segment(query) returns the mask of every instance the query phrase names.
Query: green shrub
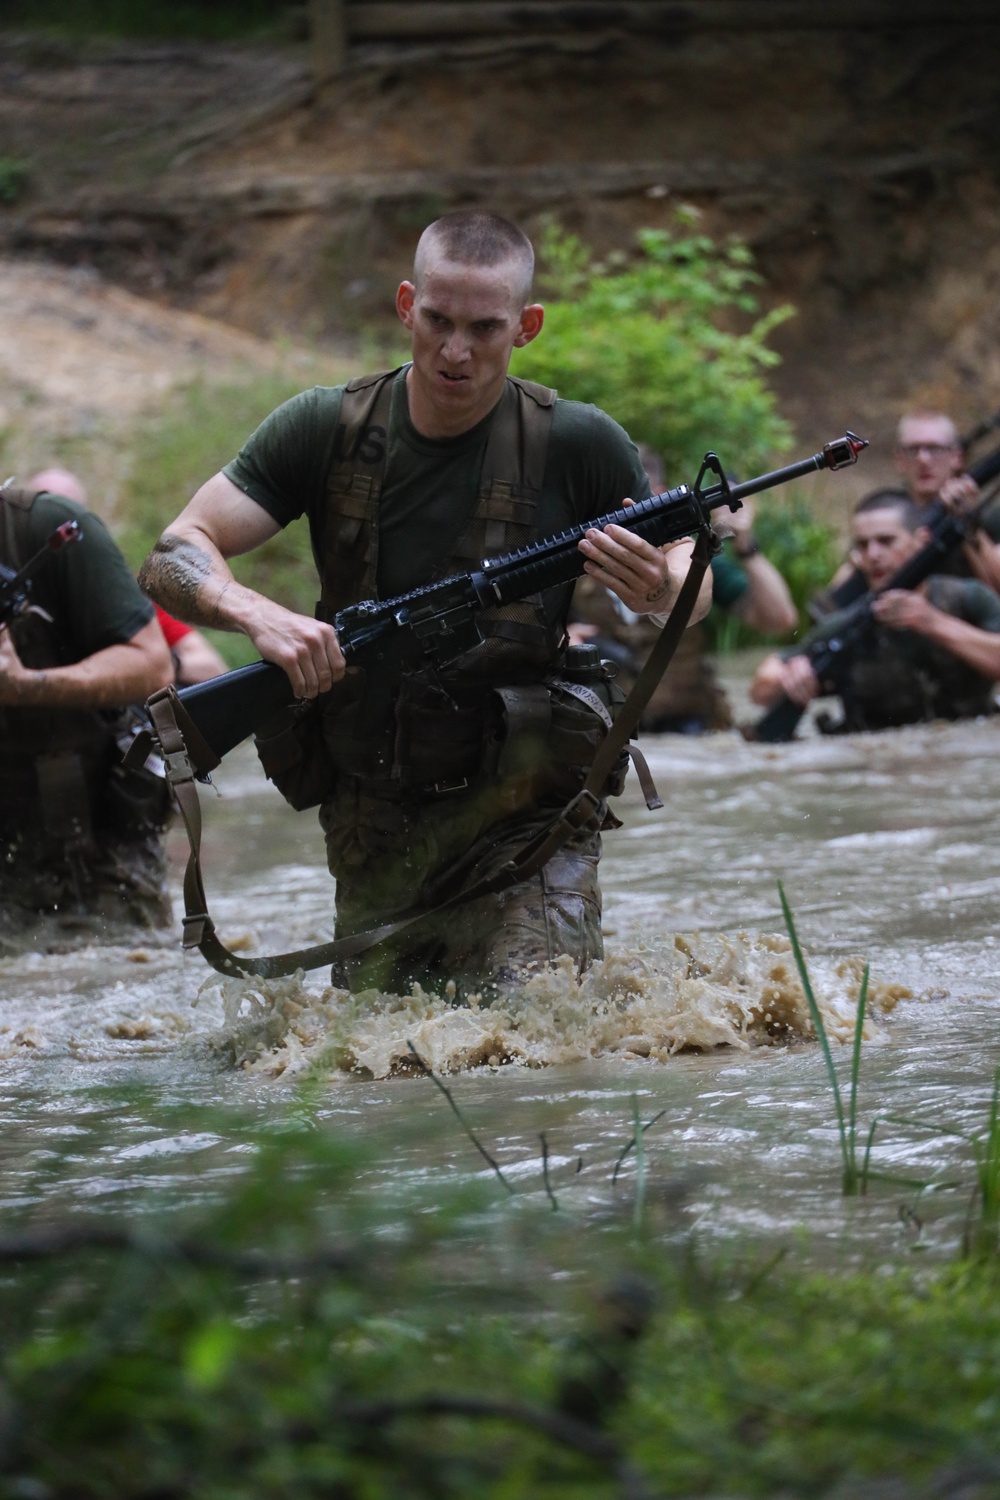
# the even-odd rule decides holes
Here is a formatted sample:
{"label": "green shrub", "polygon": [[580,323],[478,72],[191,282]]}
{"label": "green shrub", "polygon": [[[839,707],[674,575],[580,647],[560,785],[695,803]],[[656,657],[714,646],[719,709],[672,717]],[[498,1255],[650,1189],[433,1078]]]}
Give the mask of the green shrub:
{"label": "green shrub", "polygon": [[28,185],[29,177],[28,164],[21,159],[9,157],[0,157],[0,203],[11,204],[16,203],[23,195]]}
{"label": "green shrub", "polygon": [[786,305],[759,317],[753,288],[761,283],[748,248],[735,239],[720,244],[692,229],[694,210],[678,213],[678,232],[641,230],[636,253],[614,255],[602,266],[582,241],[552,226],[541,239],[541,291],[550,293],[543,336],[514,355],[514,373],[555,386],[563,397],[595,403],[619,421],[636,441],[648,444],[662,455],[669,482],[693,481],[705,450],[715,449],[730,469],[745,478],[791,446],[790,431],[763,376],[779,357],[766,343],[773,329],[793,314]]}
{"label": "green shrub", "polygon": [[[842,550],[836,526],[817,519],[804,495],[792,489],[755,498],[754,532],[764,554],[785,578],[800,617],[799,637],[808,628],[807,605],[815,593],[829,582],[842,559]],[[734,615],[715,608],[708,617],[706,626],[713,649],[725,651],[758,644],[770,639],[742,624]]]}

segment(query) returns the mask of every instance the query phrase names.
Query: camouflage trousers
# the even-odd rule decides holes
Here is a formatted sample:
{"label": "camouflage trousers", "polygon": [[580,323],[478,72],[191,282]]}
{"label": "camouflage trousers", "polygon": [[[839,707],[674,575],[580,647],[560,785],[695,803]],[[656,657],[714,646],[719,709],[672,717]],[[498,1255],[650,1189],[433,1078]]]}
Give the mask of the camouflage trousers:
{"label": "camouflage trousers", "polygon": [[[567,954],[580,974],[603,955],[600,890],[597,875],[602,840],[595,830],[576,834],[535,876],[499,894],[482,897],[424,921],[367,954],[334,966],[332,981],[356,991],[371,988],[406,994],[415,981],[424,984],[454,981],[459,996],[515,980],[525,970]],[[464,887],[495,872],[554,819],[564,802],[539,805],[503,817],[500,790],[496,785],[418,805],[373,797],[348,778],[321,810],[329,867],[336,880],[337,937],[365,931],[421,902],[434,903],[432,881],[460,863]]]}
{"label": "camouflage trousers", "polygon": [[109,925],[147,929],[168,927],[172,919],[171,903],[166,888],[166,861],[161,835],[151,831],[130,840],[106,840],[79,850],[42,838],[0,837],[0,941],[15,944],[42,917],[51,917],[64,928],[98,933]]}

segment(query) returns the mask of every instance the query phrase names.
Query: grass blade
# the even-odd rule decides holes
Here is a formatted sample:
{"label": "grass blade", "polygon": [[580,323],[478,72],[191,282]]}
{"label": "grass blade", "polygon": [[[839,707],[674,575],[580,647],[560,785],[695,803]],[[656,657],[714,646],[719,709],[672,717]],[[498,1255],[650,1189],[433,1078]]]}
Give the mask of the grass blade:
{"label": "grass blade", "polygon": [[637,1233],[641,1230],[643,1214],[646,1182],[646,1156],[644,1140],[644,1129],[640,1118],[638,1096],[633,1095],[633,1116],[636,1162],[636,1180],[634,1218],[634,1227]]}
{"label": "grass blade", "polygon": [[778,886],[781,905],[795,960],[816,1034],[822,1049],[833,1095],[841,1146],[845,1185],[851,1172],[851,1160],[849,1155],[844,1113],[837,1076],[825,1027],[812,987],[799,941],[792,913],[781,880]]}

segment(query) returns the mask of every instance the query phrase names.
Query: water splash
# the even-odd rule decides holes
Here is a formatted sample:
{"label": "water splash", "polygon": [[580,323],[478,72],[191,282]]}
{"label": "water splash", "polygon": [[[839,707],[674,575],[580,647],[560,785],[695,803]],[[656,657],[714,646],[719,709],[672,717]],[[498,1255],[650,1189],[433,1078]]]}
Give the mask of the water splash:
{"label": "water splash", "polygon": [[[568,959],[528,975],[493,1001],[474,996],[467,1005],[455,1006],[450,981],[436,994],[416,985],[406,997],[370,990],[356,996],[330,986],[318,994],[305,986],[301,975],[278,981],[212,979],[201,990],[221,999],[225,1021],[210,1045],[234,1067],[268,1076],[360,1074],[380,1079],[412,1069],[409,1041],[437,1073],[510,1063],[542,1068],[605,1056],[663,1063],[681,1050],[772,1045],[813,1036],[812,1025],[786,935],[741,932],[734,935],[676,934],[671,945],[647,952],[612,954],[578,980]],[[851,957],[838,960],[811,959],[817,997],[830,1038],[850,1041],[864,959]],[[912,992],[900,985],[875,983],[871,988],[865,1039],[881,1040],[878,1020]]]}

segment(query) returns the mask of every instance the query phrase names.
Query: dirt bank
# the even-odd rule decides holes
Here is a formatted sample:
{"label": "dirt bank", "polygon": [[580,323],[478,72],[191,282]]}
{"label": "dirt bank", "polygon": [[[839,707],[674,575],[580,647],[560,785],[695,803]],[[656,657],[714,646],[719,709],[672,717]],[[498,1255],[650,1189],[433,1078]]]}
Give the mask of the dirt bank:
{"label": "dirt bank", "polygon": [[281,369],[301,370],[303,385],[319,379],[317,359],[305,351],[280,347],[196,313],[166,307],[105,282],[95,271],[0,259],[0,452],[5,473],[28,474],[55,461],[80,470],[104,514],[113,516],[115,499],[129,461],[130,435],[136,421],[155,409],[173,389],[198,378],[210,383],[239,382],[251,376]]}
{"label": "dirt bank", "polygon": [[[95,268],[123,286],[271,337],[291,333],[345,346],[383,312],[420,227],[435,212],[461,203],[493,203],[535,229],[552,213],[602,247],[626,243],[637,225],[667,223],[677,202],[695,202],[713,232],[742,232],[755,246],[768,281],[767,299],[795,301],[801,314],[777,336],[785,361],[775,380],[804,443],[849,423],[887,445],[894,416],[912,399],[942,401],[968,421],[1000,405],[1000,191],[996,167],[1000,122],[994,27],[953,27],[900,32],[698,35],[670,44],[597,36],[558,52],[544,47],[420,48],[357,55],[348,74],[318,93],[310,87],[302,53],[194,48],[111,49],[81,57],[7,41],[2,51],[4,149],[31,163],[30,189],[0,212],[0,245],[15,253]],[[876,460],[866,468],[865,486],[882,477]]]}

